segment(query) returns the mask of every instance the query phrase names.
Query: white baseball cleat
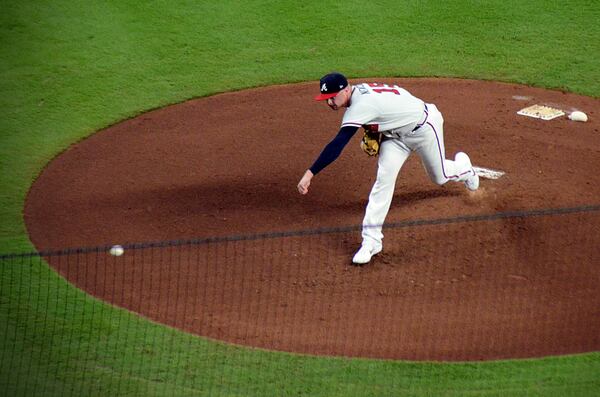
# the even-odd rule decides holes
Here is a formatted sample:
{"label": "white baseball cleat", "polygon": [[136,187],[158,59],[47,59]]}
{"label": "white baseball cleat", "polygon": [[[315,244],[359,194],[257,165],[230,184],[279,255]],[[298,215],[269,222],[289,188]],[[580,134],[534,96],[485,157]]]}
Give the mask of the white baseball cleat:
{"label": "white baseball cleat", "polygon": [[479,177],[474,170],[471,162],[469,157],[466,153],[462,152],[458,152],[455,156],[455,162],[461,165],[460,169],[464,169],[469,170],[469,173],[464,180],[465,186],[471,191],[476,191],[479,186]]}
{"label": "white baseball cleat", "polygon": [[359,250],[355,254],[352,261],[355,264],[365,264],[369,262],[374,255],[376,255],[382,251],[382,246],[380,245],[367,244],[363,244]]}

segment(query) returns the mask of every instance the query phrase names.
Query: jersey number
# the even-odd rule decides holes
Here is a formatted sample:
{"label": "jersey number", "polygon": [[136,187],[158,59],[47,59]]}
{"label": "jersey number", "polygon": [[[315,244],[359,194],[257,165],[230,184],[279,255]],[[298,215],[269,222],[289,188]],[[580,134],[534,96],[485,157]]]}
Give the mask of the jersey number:
{"label": "jersey number", "polygon": [[396,95],[400,95],[400,92],[396,89],[391,87],[386,84],[376,83],[368,83],[369,87],[371,87],[373,91],[377,93],[381,93],[390,92],[395,94]]}

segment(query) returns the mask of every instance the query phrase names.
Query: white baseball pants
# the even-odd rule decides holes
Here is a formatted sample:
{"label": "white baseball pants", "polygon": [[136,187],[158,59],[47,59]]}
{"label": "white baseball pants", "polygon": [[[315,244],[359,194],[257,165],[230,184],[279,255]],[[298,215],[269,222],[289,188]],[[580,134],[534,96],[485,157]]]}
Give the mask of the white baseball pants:
{"label": "white baseball pants", "polygon": [[429,114],[426,123],[420,128],[415,131],[407,133],[398,138],[387,139],[382,142],[378,160],[378,168],[376,180],[371,190],[363,222],[362,232],[363,244],[381,245],[383,237],[382,227],[390,207],[395,187],[396,180],[401,168],[413,150],[417,152],[431,180],[438,185],[442,185],[449,181],[463,182],[470,170],[458,170],[458,164],[445,158],[445,153],[443,129],[443,117],[435,105],[428,104]]}

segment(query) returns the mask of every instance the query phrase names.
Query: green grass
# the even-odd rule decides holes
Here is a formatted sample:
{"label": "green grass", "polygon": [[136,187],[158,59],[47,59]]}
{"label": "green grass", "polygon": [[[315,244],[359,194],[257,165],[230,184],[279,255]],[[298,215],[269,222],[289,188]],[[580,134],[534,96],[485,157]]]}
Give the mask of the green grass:
{"label": "green grass", "polygon": [[[69,145],[106,126],[157,107],[215,93],[264,85],[313,80],[334,68],[352,77],[387,76],[447,76],[506,81],[566,90],[600,98],[600,3],[593,1],[550,2],[546,1],[404,1],[319,1],[295,2],[275,1],[87,2],[57,0],[50,2],[2,2],[0,25],[0,253],[32,251],[21,214],[28,188],[46,164]],[[77,395],[313,395],[317,396],[374,395],[456,396],[471,395],[587,396],[600,394],[600,358],[599,354],[532,360],[469,364],[439,364],[317,358],[250,350],[202,340],[149,322],[97,301],[74,289],[41,264],[22,265],[2,262],[0,293],[0,390],[12,394]]]}

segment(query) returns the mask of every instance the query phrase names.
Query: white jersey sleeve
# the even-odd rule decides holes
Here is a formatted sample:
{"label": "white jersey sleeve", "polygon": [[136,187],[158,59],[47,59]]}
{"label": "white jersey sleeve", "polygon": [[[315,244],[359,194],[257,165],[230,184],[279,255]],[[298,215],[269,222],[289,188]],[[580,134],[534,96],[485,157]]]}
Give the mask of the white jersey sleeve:
{"label": "white jersey sleeve", "polygon": [[367,101],[359,101],[357,96],[355,102],[355,96],[353,93],[352,100],[352,105],[346,111],[342,120],[342,127],[351,126],[360,127],[369,124],[379,116],[379,111],[374,104],[370,103]]}

